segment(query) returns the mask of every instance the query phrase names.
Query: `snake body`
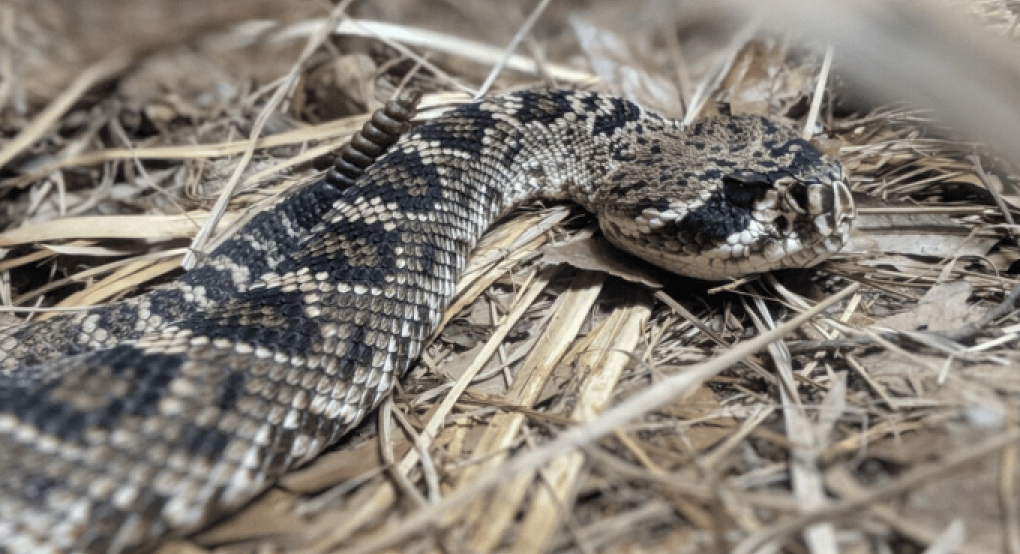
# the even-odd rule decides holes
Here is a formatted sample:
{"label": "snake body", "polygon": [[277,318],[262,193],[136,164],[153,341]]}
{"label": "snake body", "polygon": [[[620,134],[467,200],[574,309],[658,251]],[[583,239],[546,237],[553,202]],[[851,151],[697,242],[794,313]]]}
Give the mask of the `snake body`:
{"label": "snake body", "polygon": [[261,213],[181,279],[127,302],[0,330],[0,554],[143,552],[165,537],[181,535],[246,502],[285,472],[332,445],[374,408],[415,360],[438,323],[472,247],[489,224],[512,207],[534,198],[571,199],[597,215],[606,237],[624,249],[674,271],[699,278],[721,279],[778,268],[812,266],[839,249],[847,239],[854,213],[843,169],[788,129],[756,116],[707,119],[688,128],[619,98],[572,91],[529,91],[462,105],[404,135],[344,191],[325,179],[299,190],[267,212]]}

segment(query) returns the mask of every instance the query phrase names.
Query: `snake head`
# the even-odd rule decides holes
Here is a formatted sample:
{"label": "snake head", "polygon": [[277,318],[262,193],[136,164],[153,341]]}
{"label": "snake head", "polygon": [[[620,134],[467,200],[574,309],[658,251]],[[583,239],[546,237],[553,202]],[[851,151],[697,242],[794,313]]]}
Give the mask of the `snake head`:
{"label": "snake head", "polygon": [[845,170],[840,163],[827,159],[807,141],[788,136],[772,144],[759,142],[746,148],[746,152],[732,157],[749,160],[743,169],[730,160],[702,159],[703,169],[694,173],[705,177],[697,182],[688,181],[673,191],[649,193],[650,187],[641,187],[646,196],[636,201],[602,210],[599,215],[600,224],[607,238],[619,247],[675,273],[707,280],[721,280],[778,269],[814,266],[840,250],[847,242],[856,213]]}
{"label": "snake head", "polygon": [[[828,162],[811,168],[808,172],[771,175],[771,188],[748,207],[756,224],[751,226],[758,232],[751,233],[751,243],[760,244],[760,256],[770,269],[814,266],[842,249],[848,239],[857,212],[847,184],[848,180],[843,166],[837,162]],[[746,237],[742,236],[738,244],[745,244]]]}

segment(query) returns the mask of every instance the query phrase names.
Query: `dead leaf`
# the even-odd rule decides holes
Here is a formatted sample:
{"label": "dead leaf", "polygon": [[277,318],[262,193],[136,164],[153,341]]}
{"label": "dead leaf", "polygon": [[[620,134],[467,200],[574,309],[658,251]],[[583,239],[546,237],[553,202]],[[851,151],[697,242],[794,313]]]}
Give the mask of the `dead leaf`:
{"label": "dead leaf", "polygon": [[579,239],[546,246],[542,248],[545,262],[549,264],[564,263],[583,270],[600,271],[628,281],[644,285],[653,289],[661,289],[670,278],[670,274],[662,270],[619,250],[603,237],[592,232],[579,234]]}
{"label": "dead leaf", "polygon": [[[355,445],[329,451],[301,469],[288,473],[280,481],[278,486],[296,494],[313,494],[378,470],[383,464],[379,448],[378,436],[373,436]],[[396,457],[400,458],[410,449],[411,445],[402,434],[397,434],[393,436],[396,443],[393,448]]]}
{"label": "dead leaf", "polygon": [[966,302],[974,292],[972,287],[966,280],[934,285],[919,301],[917,306],[912,310],[881,319],[877,322],[878,326],[904,331],[912,331],[921,328],[934,331],[943,331],[957,328],[981,317],[981,311]]}
{"label": "dead leaf", "polygon": [[287,535],[300,526],[300,522],[290,508],[296,495],[278,488],[274,488],[268,491],[241,511],[215,526],[193,537],[194,541],[200,545],[209,546],[230,542],[249,541],[273,535]]}

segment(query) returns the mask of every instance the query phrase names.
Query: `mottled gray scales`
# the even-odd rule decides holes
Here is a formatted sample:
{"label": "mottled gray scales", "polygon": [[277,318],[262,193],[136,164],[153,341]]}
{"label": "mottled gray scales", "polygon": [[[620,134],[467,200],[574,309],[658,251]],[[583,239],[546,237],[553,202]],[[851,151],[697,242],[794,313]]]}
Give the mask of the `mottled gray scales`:
{"label": "mottled gray scales", "polygon": [[118,553],[145,550],[166,536],[183,534],[248,500],[286,471],[333,444],[377,405],[418,356],[448,304],[471,249],[491,222],[516,204],[535,198],[572,199],[597,215],[607,237],[626,250],[681,274],[719,280],[776,268],[812,266],[839,249],[847,238],[854,213],[843,170],[792,132],[759,117],[709,119],[689,129],[623,100],[585,92],[523,92],[459,107],[406,134],[383,154],[369,146],[361,153],[376,161],[354,180],[325,179],[296,192],[272,210],[258,216],[178,281],[123,304],[0,330],[0,553]]}

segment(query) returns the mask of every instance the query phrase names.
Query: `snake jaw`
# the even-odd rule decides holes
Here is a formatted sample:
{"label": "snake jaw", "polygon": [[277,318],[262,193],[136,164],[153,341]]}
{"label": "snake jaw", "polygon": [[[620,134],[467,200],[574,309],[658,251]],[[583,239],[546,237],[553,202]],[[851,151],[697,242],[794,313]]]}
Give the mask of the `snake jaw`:
{"label": "snake jaw", "polygon": [[[744,190],[724,188],[724,195],[736,209],[747,209],[743,229],[725,234],[691,231],[706,226],[710,219],[697,211],[705,206],[700,202],[691,202],[682,217],[678,210],[645,209],[637,218],[629,221],[616,219],[617,225],[603,225],[606,236],[626,250],[677,273],[708,280],[716,280],[786,268],[815,266],[839,251],[848,240],[856,212],[843,167],[837,162],[825,162],[800,176],[789,174],[773,177],[768,188],[742,174],[741,179],[728,181],[732,187],[743,184]],[[676,210],[678,217],[664,217]]]}
{"label": "snake jaw", "polygon": [[639,212],[629,207],[600,212],[600,224],[607,238],[621,248],[675,273],[708,280],[719,280],[785,268],[814,266],[838,252],[847,241],[856,212],[843,167],[837,162],[824,161],[796,174],[737,173],[735,177],[722,177],[720,189],[706,200],[700,196],[686,203],[660,201],[650,203]]}
{"label": "snake jaw", "polygon": [[857,214],[855,205],[850,191],[844,179],[833,183],[834,197],[834,203],[831,215],[835,222],[835,229],[824,241],[824,246],[830,255],[840,251],[849,240],[853,224]]}
{"label": "snake jaw", "polygon": [[852,196],[847,185],[848,180],[843,166],[837,162],[830,162],[813,175],[811,180],[798,181],[783,190],[781,196],[788,215],[795,219],[789,222],[790,231],[786,233],[786,240],[777,243],[788,257],[780,261],[780,267],[812,267],[839,251],[848,241],[856,211]]}
{"label": "snake jaw", "polygon": [[813,267],[841,250],[848,240],[856,214],[856,209],[847,182],[845,171],[840,164],[833,162],[817,176],[817,181],[788,189],[786,198],[791,210],[799,215],[798,222],[790,226],[796,229],[789,233],[786,240],[775,242],[770,257],[775,257],[780,267]]}

